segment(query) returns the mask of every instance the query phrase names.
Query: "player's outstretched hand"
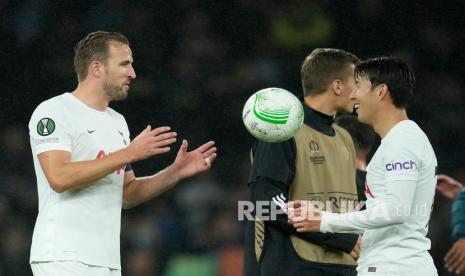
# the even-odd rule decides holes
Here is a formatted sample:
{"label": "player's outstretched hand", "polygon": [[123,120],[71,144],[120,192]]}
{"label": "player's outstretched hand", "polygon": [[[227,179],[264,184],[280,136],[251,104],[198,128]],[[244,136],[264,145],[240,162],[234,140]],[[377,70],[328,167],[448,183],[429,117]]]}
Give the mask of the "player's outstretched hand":
{"label": "player's outstretched hand", "polygon": [[131,158],[132,162],[145,159],[158,154],[162,154],[170,151],[169,145],[177,141],[176,140],[177,132],[170,132],[171,128],[166,126],[156,128],[152,130],[150,125],[136,137],[131,142],[129,146],[125,149]]}
{"label": "player's outstretched hand", "polygon": [[188,147],[188,143],[187,140],[183,140],[173,165],[176,169],[178,174],[179,180],[195,175],[206,170],[210,169],[212,162],[216,159],[217,155],[217,149],[214,141],[210,141],[202,145],[196,149],[192,151],[187,151]]}
{"label": "player's outstretched hand", "polygon": [[461,183],[454,179],[446,175],[438,175],[437,178],[437,184],[436,188],[440,194],[449,199],[455,199],[460,191],[462,190],[463,186]]}
{"label": "player's outstretched hand", "polygon": [[298,200],[289,202],[284,206],[284,211],[287,215],[289,219],[289,223],[293,225],[297,232],[320,232],[321,216],[321,212],[315,209],[312,202]]}
{"label": "player's outstretched hand", "polygon": [[454,244],[447,254],[444,259],[446,268],[449,270],[447,271],[454,273],[459,274],[465,271],[465,239],[458,239]]}

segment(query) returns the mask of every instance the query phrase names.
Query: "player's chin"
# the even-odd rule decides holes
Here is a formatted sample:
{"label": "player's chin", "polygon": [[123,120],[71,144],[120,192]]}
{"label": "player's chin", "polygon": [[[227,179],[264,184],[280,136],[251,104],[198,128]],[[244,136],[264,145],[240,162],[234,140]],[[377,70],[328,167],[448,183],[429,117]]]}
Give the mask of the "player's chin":
{"label": "player's chin", "polygon": [[353,113],[353,106],[348,106],[343,108],[342,107],[339,111],[338,109],[338,113],[343,114],[349,114]]}
{"label": "player's chin", "polygon": [[357,118],[360,123],[369,124],[369,122],[364,114],[357,110]]}
{"label": "player's chin", "polygon": [[128,95],[128,90],[126,90],[123,88],[114,95],[112,100],[115,101],[121,101],[126,99]]}

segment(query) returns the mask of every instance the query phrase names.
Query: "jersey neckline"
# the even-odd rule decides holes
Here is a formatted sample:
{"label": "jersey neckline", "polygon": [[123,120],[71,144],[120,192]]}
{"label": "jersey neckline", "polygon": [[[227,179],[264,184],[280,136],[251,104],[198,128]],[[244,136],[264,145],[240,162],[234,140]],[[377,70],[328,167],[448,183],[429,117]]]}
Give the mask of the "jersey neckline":
{"label": "jersey neckline", "polygon": [[76,97],[71,93],[69,92],[64,92],[65,96],[69,97],[73,102],[75,102],[87,110],[91,111],[92,112],[101,116],[104,115],[108,114],[108,107],[104,110],[106,111],[100,111],[89,106]]}

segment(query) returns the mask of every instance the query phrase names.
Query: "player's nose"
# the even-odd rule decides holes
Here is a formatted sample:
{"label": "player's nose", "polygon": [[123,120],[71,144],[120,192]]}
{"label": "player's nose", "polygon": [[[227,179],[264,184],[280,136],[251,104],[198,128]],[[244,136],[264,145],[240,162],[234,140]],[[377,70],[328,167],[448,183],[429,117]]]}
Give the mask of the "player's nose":
{"label": "player's nose", "polygon": [[129,74],[128,74],[131,79],[135,79],[136,78],[136,74],[134,69],[133,66],[130,66]]}
{"label": "player's nose", "polygon": [[353,100],[355,100],[356,99],[355,94],[356,94],[356,90],[353,90],[350,95],[350,99]]}

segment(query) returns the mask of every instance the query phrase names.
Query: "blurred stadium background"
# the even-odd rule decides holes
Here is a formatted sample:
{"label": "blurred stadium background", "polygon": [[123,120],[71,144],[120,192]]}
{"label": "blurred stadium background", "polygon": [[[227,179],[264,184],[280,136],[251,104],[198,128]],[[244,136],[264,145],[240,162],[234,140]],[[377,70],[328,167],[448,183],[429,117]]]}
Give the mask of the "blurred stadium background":
{"label": "blurred stadium background", "polygon": [[[278,86],[300,94],[300,65],[305,56],[315,47],[336,47],[345,49],[365,58],[381,55],[396,55],[408,59],[417,73],[416,97],[408,113],[428,134],[437,153],[441,171],[465,181],[464,144],[464,87],[465,1],[353,0],[299,1],[229,0],[217,1],[183,0],[160,1],[156,0],[133,1],[115,0],[93,1],[26,0],[20,1],[0,0],[0,81],[2,85],[0,110],[0,275],[31,275],[28,261],[31,236],[37,210],[37,192],[28,138],[27,123],[34,108],[44,99],[75,89],[76,79],[73,69],[73,45],[87,33],[96,30],[120,31],[130,39],[134,55],[137,78],[126,101],[112,105],[125,115],[133,135],[149,124],[153,126],[169,125],[194,146],[213,138],[219,146],[219,157],[211,172],[180,184],[174,189],[149,203],[123,213],[122,234],[122,251],[123,275],[200,275],[242,275],[242,223],[237,221],[237,201],[249,198],[246,182],[249,166],[248,151],[253,141],[242,126],[241,115],[242,105],[251,93],[261,88]],[[449,202],[438,195],[429,234],[432,240],[432,253],[439,271],[444,275],[442,259],[449,247]],[[174,157],[174,152],[132,165],[138,175],[153,173],[167,165]]]}

